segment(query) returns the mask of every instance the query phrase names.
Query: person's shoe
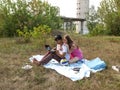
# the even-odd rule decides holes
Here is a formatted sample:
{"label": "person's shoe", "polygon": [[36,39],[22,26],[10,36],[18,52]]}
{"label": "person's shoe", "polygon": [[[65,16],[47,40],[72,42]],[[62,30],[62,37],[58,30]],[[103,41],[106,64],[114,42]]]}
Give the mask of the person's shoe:
{"label": "person's shoe", "polygon": [[118,72],[120,72],[120,66],[115,65],[117,66],[112,66],[112,69]]}

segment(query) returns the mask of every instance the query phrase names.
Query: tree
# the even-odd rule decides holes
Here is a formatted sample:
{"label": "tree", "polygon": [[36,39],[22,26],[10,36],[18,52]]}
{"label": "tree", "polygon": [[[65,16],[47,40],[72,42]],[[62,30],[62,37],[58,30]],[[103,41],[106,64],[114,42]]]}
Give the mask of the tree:
{"label": "tree", "polygon": [[[101,26],[101,23],[97,11],[96,11],[94,6],[91,6],[91,8],[89,9],[89,13],[87,17],[87,27],[88,27],[90,34],[93,34],[93,32],[96,32],[95,30],[97,29],[98,30],[98,27]],[[99,26],[98,24],[100,24]],[[100,29],[102,29],[100,28]],[[99,32],[97,31],[97,32]],[[94,31],[93,30],[94,30]]]}
{"label": "tree", "polygon": [[30,1],[26,0],[0,0],[0,34],[6,36],[11,36],[16,35],[16,31],[17,29],[24,30],[25,25],[28,29],[29,30],[33,30],[33,27],[36,27],[40,25],[44,25],[44,24],[48,26],[53,29],[57,29],[60,28],[61,22],[61,20],[59,16],[58,15],[59,11],[58,7],[51,6],[51,5],[46,2],[42,2],[41,0],[28,0]]}
{"label": "tree", "polygon": [[87,17],[87,25],[90,32],[92,32],[92,31],[95,27],[98,22],[97,12],[94,7],[95,6],[91,6],[90,10],[89,8],[89,13]]}
{"label": "tree", "polygon": [[108,30],[110,35],[120,35],[120,1],[118,0],[102,0],[100,4],[100,7],[98,9],[98,13],[102,22],[104,23],[106,31],[107,30]]}

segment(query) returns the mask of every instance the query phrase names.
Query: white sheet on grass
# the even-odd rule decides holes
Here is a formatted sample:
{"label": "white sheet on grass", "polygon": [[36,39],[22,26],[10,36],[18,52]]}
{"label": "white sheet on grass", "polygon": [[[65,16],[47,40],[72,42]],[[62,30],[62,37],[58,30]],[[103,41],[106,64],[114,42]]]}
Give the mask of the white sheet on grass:
{"label": "white sheet on grass", "polygon": [[[72,64],[71,64],[67,66],[63,66],[59,64],[56,60],[52,59],[48,64],[44,65],[45,68],[48,68],[56,70],[59,74],[63,75],[69,78],[73,81],[75,81],[83,79],[85,77],[90,77],[90,72],[94,72],[94,73],[98,71],[102,71],[100,70],[94,70],[89,68],[85,63],[90,62],[88,60],[84,59],[84,63],[79,61],[79,62]],[[39,61],[40,61],[43,56],[44,55],[35,55],[30,58],[29,59],[32,63],[34,57],[35,58]],[[73,68],[80,68],[80,71],[78,72],[74,71]],[[97,57],[96,59],[98,59]]]}

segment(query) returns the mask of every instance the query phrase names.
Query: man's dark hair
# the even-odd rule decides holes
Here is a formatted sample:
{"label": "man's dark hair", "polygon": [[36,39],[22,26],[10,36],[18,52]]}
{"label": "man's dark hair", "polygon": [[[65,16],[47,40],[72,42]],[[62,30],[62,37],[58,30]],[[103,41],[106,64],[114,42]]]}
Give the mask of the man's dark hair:
{"label": "man's dark hair", "polygon": [[62,40],[62,36],[60,35],[56,35],[54,40],[57,41],[58,40]]}

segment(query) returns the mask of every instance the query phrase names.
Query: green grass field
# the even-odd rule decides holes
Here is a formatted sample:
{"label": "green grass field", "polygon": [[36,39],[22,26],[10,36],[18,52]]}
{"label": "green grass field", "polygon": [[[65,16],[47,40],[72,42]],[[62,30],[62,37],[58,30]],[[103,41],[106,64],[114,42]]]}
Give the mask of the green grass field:
{"label": "green grass field", "polygon": [[[76,35],[71,35],[75,41],[80,47],[82,50],[84,54],[84,58],[88,59],[90,60],[94,58],[99,57],[105,61],[107,65],[107,69],[104,70],[100,72],[98,72],[94,74],[92,73],[90,78],[85,78],[82,80],[74,82],[67,78],[59,74],[55,71],[50,69],[46,69],[41,66],[36,66],[30,63],[28,59],[33,55],[39,54],[43,54],[46,52],[44,48],[44,44],[48,43],[53,46],[55,46],[55,44],[52,38],[47,38],[45,42],[41,42],[41,40],[36,40],[29,43],[24,43],[20,44],[16,43],[16,38],[0,38],[0,90],[120,90],[120,73],[117,72],[111,69],[112,64],[113,65],[120,65],[120,37],[116,37],[112,36],[113,37],[106,36],[102,37],[91,37]],[[28,71],[22,70],[21,67],[26,63],[28,63],[34,66],[33,67],[32,69]]]}

